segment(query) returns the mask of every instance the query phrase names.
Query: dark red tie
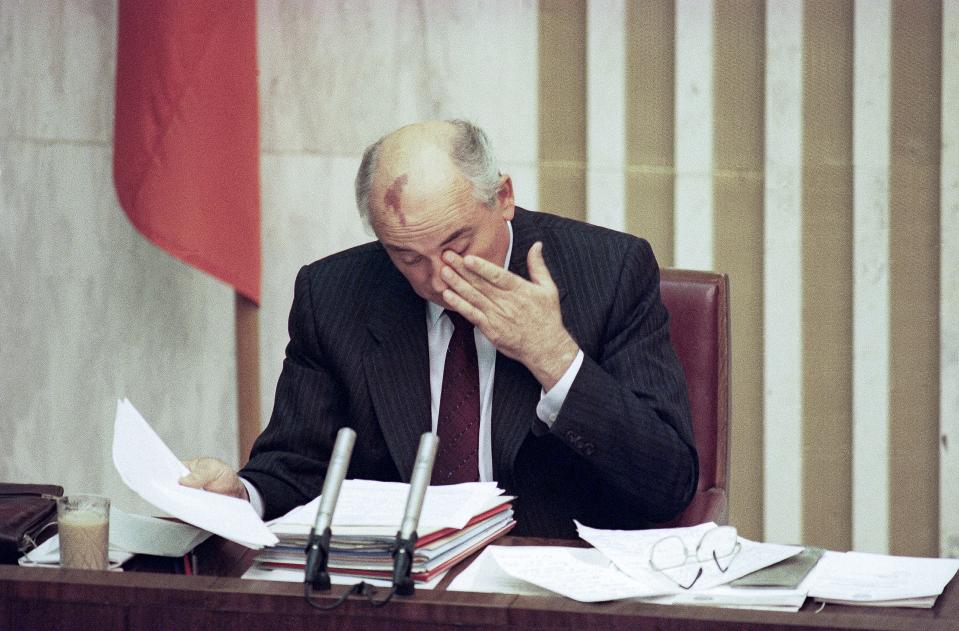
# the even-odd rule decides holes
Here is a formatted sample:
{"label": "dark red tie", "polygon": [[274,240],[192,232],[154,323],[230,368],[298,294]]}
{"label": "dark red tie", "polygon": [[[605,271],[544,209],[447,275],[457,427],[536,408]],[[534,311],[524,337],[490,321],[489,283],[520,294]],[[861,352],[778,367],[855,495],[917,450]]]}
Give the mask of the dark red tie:
{"label": "dark red tie", "polygon": [[457,312],[445,311],[454,325],[454,331],[448,346],[444,368],[437,431],[440,440],[432,477],[432,484],[451,484],[478,480],[478,439],[480,412],[479,378],[477,354],[472,324]]}

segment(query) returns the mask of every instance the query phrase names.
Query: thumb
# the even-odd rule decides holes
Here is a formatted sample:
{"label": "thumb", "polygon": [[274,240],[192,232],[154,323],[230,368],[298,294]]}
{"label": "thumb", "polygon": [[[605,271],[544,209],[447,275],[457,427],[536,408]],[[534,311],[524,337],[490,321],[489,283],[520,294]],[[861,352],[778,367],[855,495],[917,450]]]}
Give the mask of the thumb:
{"label": "thumb", "polygon": [[184,460],[183,463],[190,472],[178,480],[180,484],[198,489],[202,489],[212,478],[210,474],[210,469],[202,458],[194,458],[191,460]]}
{"label": "thumb", "polygon": [[530,249],[527,256],[527,265],[531,281],[538,285],[545,286],[549,286],[553,284],[551,275],[547,267],[542,253],[543,249],[543,245],[541,241],[537,241]]}
{"label": "thumb", "polygon": [[196,488],[201,488],[207,481],[206,476],[202,474],[199,468],[200,460],[198,457],[190,460],[182,461],[189,471],[189,473],[181,477],[178,481],[185,486],[190,486]]}

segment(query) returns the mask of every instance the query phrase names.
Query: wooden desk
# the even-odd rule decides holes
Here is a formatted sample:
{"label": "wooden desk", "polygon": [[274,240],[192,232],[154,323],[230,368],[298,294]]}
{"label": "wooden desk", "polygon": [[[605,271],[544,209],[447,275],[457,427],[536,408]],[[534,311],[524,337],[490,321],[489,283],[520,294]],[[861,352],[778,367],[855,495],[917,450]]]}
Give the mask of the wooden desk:
{"label": "wooden desk", "polygon": [[[0,566],[0,631],[60,630],[222,630],[259,629],[302,631],[322,629],[349,630],[386,629],[390,631],[486,629],[580,629],[735,630],[875,629],[890,630],[959,630],[959,589],[953,580],[932,610],[865,608],[828,605],[820,613],[810,600],[799,613],[785,613],[654,605],[629,602],[583,604],[561,598],[445,592],[443,583],[438,590],[420,590],[411,598],[396,597],[384,607],[374,608],[364,599],[353,597],[333,612],[314,611],[303,600],[303,585],[238,579],[251,562],[254,553],[229,542],[213,538],[198,549],[201,576],[188,576],[139,571],[117,573]],[[498,543],[530,544],[543,541],[506,538]],[[345,588],[335,585],[331,596],[319,597],[328,603]],[[152,562],[140,560],[141,570]]]}

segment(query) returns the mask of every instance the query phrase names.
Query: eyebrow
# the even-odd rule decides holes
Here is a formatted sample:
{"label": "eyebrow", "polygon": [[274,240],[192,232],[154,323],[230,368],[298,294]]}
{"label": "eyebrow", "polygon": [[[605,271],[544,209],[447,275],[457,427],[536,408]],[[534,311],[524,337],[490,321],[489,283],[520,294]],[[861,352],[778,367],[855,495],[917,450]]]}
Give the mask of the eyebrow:
{"label": "eyebrow", "polygon": [[[441,249],[461,238],[468,235],[471,231],[471,227],[463,227],[450,234],[440,245]],[[399,254],[408,253],[413,253],[414,251],[407,248],[387,243],[383,243],[384,247]]]}
{"label": "eyebrow", "polygon": [[441,243],[441,248],[446,246],[468,234],[472,229],[465,227],[459,229],[455,231]]}

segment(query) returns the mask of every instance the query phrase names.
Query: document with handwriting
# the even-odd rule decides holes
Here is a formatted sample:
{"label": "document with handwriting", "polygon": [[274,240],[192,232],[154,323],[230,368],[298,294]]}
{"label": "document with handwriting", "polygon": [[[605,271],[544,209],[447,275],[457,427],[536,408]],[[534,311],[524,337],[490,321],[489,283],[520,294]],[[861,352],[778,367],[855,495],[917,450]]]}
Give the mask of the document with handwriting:
{"label": "document with handwriting", "polygon": [[[809,576],[809,596],[828,602],[881,605],[888,601],[894,602],[896,606],[931,606],[927,598],[939,595],[959,569],[959,559],[947,559],[902,557],[856,552],[843,553],[827,551]],[[909,599],[917,599],[917,603],[909,603]]]}
{"label": "document with handwriting", "polygon": [[610,564],[598,565],[584,561],[574,555],[566,548],[523,546],[491,546],[490,551],[497,564],[508,574],[516,578],[580,602],[601,602],[663,593],[656,588],[645,585],[625,575]]}
{"label": "document with handwriting", "polygon": [[722,572],[715,562],[693,563],[665,572],[655,571],[649,563],[651,549],[658,541],[668,536],[680,537],[687,549],[694,552],[703,534],[717,526],[711,522],[690,527],[628,531],[595,529],[576,522],[580,537],[598,549],[622,571],[644,585],[663,590],[659,593],[680,593],[676,582],[688,585],[702,567],[702,576],[694,583],[693,590],[704,590],[724,584],[795,555],[802,551],[804,547],[754,542],[739,536],[740,552],[730,560],[727,572]]}
{"label": "document with handwriting", "polygon": [[[488,546],[470,565],[456,576],[447,588],[447,591],[458,591],[528,595],[537,596],[555,596],[554,592],[509,574],[501,568],[494,557],[493,550],[503,546]],[[589,548],[557,547],[551,549],[567,551],[573,558],[588,564],[606,568],[610,566],[610,562],[597,550]],[[534,550],[542,548],[529,547]]]}
{"label": "document with handwriting", "polygon": [[[806,589],[748,589],[720,586],[712,589],[638,598],[639,600],[656,604],[677,604],[792,612],[797,611],[806,599]],[[446,591],[458,591],[511,594],[548,597],[559,593],[509,573],[500,566],[495,557],[501,546],[490,546],[481,553],[477,559],[455,577]],[[612,568],[611,562],[594,548],[554,547],[528,547],[518,559],[525,562],[527,555],[539,556],[541,552],[549,556],[565,553],[577,561],[603,570]],[[511,570],[516,574],[543,584],[549,583],[556,574],[556,565],[547,565],[545,573],[521,564]],[[581,580],[582,573],[573,576],[568,573],[578,571],[581,566],[564,563],[560,571],[570,578],[569,583]],[[606,593],[591,594],[591,600],[605,600],[610,596]],[[509,558],[511,548],[507,548],[499,555],[505,558],[507,563],[517,560]],[[578,590],[577,586],[559,585],[554,589],[569,590]]]}

